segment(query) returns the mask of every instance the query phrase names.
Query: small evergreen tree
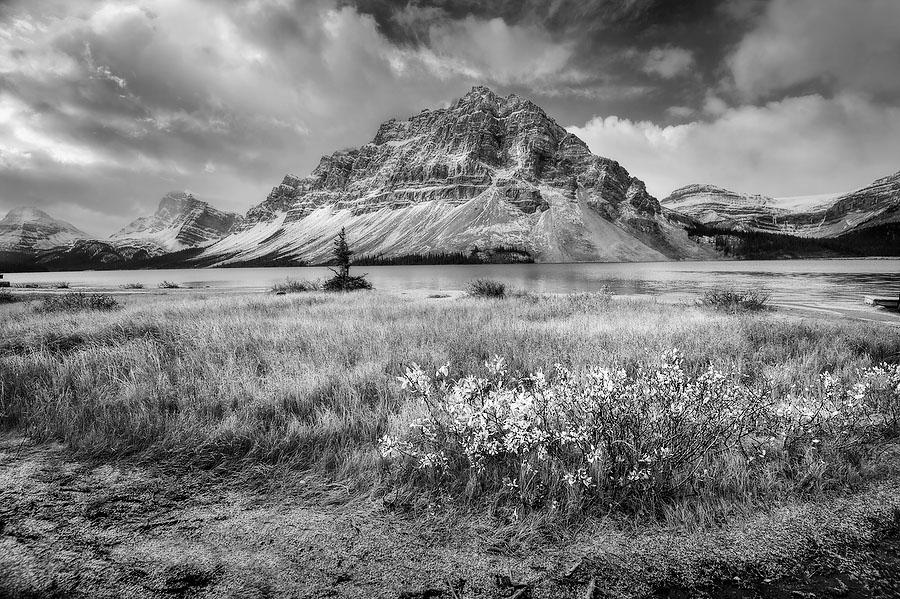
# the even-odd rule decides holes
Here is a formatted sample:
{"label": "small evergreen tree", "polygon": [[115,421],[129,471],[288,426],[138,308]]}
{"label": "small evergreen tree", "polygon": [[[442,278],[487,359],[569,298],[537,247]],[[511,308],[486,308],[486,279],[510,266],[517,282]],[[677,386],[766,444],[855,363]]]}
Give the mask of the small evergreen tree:
{"label": "small evergreen tree", "polygon": [[365,279],[366,275],[358,276],[350,276],[350,270],[351,258],[353,254],[346,239],[346,233],[343,227],[335,239],[333,253],[336,264],[336,268],[329,268],[334,276],[324,282],[323,289],[327,291],[350,291],[364,289],[371,289],[372,285],[369,281]]}
{"label": "small evergreen tree", "polygon": [[331,269],[337,277],[345,278],[349,277],[350,265],[351,259],[353,252],[350,248],[347,242],[345,228],[342,228],[340,232],[333,241],[333,253],[338,270]]}

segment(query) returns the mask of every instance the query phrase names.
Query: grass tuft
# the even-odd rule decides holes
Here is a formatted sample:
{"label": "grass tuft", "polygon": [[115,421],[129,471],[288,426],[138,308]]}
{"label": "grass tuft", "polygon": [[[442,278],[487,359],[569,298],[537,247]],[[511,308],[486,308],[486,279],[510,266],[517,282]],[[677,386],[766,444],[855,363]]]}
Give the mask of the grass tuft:
{"label": "grass tuft", "polygon": [[488,279],[475,279],[467,284],[467,291],[470,296],[484,298],[502,298],[506,296],[507,291],[506,284],[500,281]]}
{"label": "grass tuft", "polygon": [[178,289],[182,287],[178,283],[164,280],[157,286],[161,289]]}
{"label": "grass tuft", "polygon": [[132,282],[121,285],[121,289],[132,290],[137,290],[145,288],[144,284],[139,282]]}
{"label": "grass tuft", "polygon": [[4,289],[0,289],[0,304],[6,304],[15,303],[21,300],[15,295],[8,290]]}
{"label": "grass tuft", "polygon": [[729,313],[752,312],[766,311],[771,309],[769,302],[771,294],[766,291],[750,289],[746,290],[739,290],[724,288],[717,288],[706,292],[699,301],[700,305]]}
{"label": "grass tuft", "polygon": [[288,278],[283,281],[273,285],[270,290],[273,293],[281,295],[292,293],[302,293],[320,291],[322,288],[322,283],[317,280],[301,280]]}
{"label": "grass tuft", "polygon": [[112,296],[105,294],[67,293],[45,297],[34,309],[40,313],[91,311],[107,311],[119,309],[123,306]]}

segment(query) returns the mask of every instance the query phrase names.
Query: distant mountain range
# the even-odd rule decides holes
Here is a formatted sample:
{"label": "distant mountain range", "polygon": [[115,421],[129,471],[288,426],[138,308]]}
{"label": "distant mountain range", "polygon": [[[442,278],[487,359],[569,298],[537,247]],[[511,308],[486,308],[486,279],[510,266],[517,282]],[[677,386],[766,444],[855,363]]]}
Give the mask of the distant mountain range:
{"label": "distant mountain range", "polygon": [[754,255],[764,257],[785,257],[794,255],[899,255],[900,245],[900,171],[853,192],[831,195],[779,198],[742,194],[709,185],[691,185],[678,189],[660,202],[662,206],[683,218],[683,222],[694,237],[718,237],[719,250],[730,250],[740,255]]}
{"label": "distant mountain range", "polygon": [[95,239],[65,221],[54,218],[42,211],[30,208],[19,208],[11,211],[0,223],[0,270],[57,270],[91,268],[120,268],[138,265],[151,265],[158,261],[168,263],[171,257],[180,257],[182,252],[199,249],[227,235],[242,219],[239,215],[221,211],[185,192],[170,192],[160,200],[157,210],[153,215],[137,219],[107,239]]}
{"label": "distant mountain range", "polygon": [[687,185],[659,202],[616,161],[593,155],[582,140],[567,132],[533,102],[515,95],[501,97],[484,87],[477,87],[445,109],[426,110],[403,121],[391,120],[382,124],[369,144],[323,157],[309,177],[285,176],[264,201],[241,216],[219,210],[185,192],[172,192],[163,197],[154,215],[139,218],[107,239],[94,239],[73,226],[32,208],[13,209],[0,223],[0,270],[320,264],[329,261],[332,238],[345,226],[357,257],[378,263],[465,261],[633,261],[754,257],[783,257],[900,254],[900,172],[854,192],[829,196],[781,198],[742,194],[709,185]]}
{"label": "distant mountain range", "polygon": [[56,219],[44,212],[35,208],[21,207],[9,211],[5,217],[0,220],[0,264],[29,264],[41,252],[70,245],[77,241],[89,238],[87,234],[68,222]]}

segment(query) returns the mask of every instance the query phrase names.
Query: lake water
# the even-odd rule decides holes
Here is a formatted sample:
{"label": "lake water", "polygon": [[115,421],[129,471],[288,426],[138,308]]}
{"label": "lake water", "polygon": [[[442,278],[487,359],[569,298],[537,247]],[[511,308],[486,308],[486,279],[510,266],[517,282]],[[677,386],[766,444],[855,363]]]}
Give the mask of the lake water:
{"label": "lake water", "polygon": [[[884,318],[883,313],[862,304],[864,295],[900,295],[900,259],[729,261],[692,262],[411,266],[353,267],[356,272],[366,272],[377,289],[392,291],[454,291],[464,289],[468,281],[477,278],[500,279],[513,286],[537,292],[560,293],[597,291],[605,288],[619,296],[653,296],[665,301],[692,301],[708,289],[726,287],[763,289],[771,292],[773,303],[809,310],[851,314],[855,316],[879,315],[879,320]],[[252,268],[176,270],[98,271],[10,274],[5,277],[12,283],[67,281],[72,288],[117,288],[128,283],[141,283],[153,291],[162,280],[173,281],[188,289],[265,291],[274,283],[288,279],[315,279],[330,276],[327,268],[304,267],[300,268]]]}

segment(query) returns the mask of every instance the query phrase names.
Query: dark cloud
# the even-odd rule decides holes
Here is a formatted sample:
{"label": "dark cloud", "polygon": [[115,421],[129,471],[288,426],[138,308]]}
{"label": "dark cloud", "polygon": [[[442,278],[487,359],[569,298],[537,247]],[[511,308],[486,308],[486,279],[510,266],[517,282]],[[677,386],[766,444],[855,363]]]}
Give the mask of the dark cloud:
{"label": "dark cloud", "polygon": [[[343,4],[373,17],[380,31],[395,44],[417,47],[433,46],[434,31],[444,23],[474,18],[485,20],[497,19],[514,26],[539,26],[554,40],[567,42],[573,49],[569,65],[583,75],[577,84],[569,83],[563,89],[575,97],[597,99],[605,111],[628,114],[637,118],[658,118],[669,104],[702,105],[707,88],[715,84],[722,75],[722,59],[750,28],[767,0],[565,0],[553,2],[542,0],[502,0],[491,2],[467,0],[342,0]],[[658,81],[668,70],[646,69],[647,54],[664,50],[691,54],[690,81]],[[572,114],[571,118],[582,120],[589,117],[587,107]],[[529,92],[540,94],[546,90],[532,86]]]}
{"label": "dark cloud", "polygon": [[435,18],[462,19],[471,16],[483,19],[499,18],[510,24],[538,24],[555,33],[570,33],[574,31],[603,31],[629,37],[654,29],[666,29],[676,24],[702,19],[718,6],[722,0],[686,0],[678,3],[665,0],[565,0],[554,2],[539,0],[497,0],[489,3],[476,0],[422,0],[414,1],[374,0],[342,0],[343,4],[352,6],[362,13],[372,15],[383,33],[395,41],[408,42],[422,42],[421,34]]}

